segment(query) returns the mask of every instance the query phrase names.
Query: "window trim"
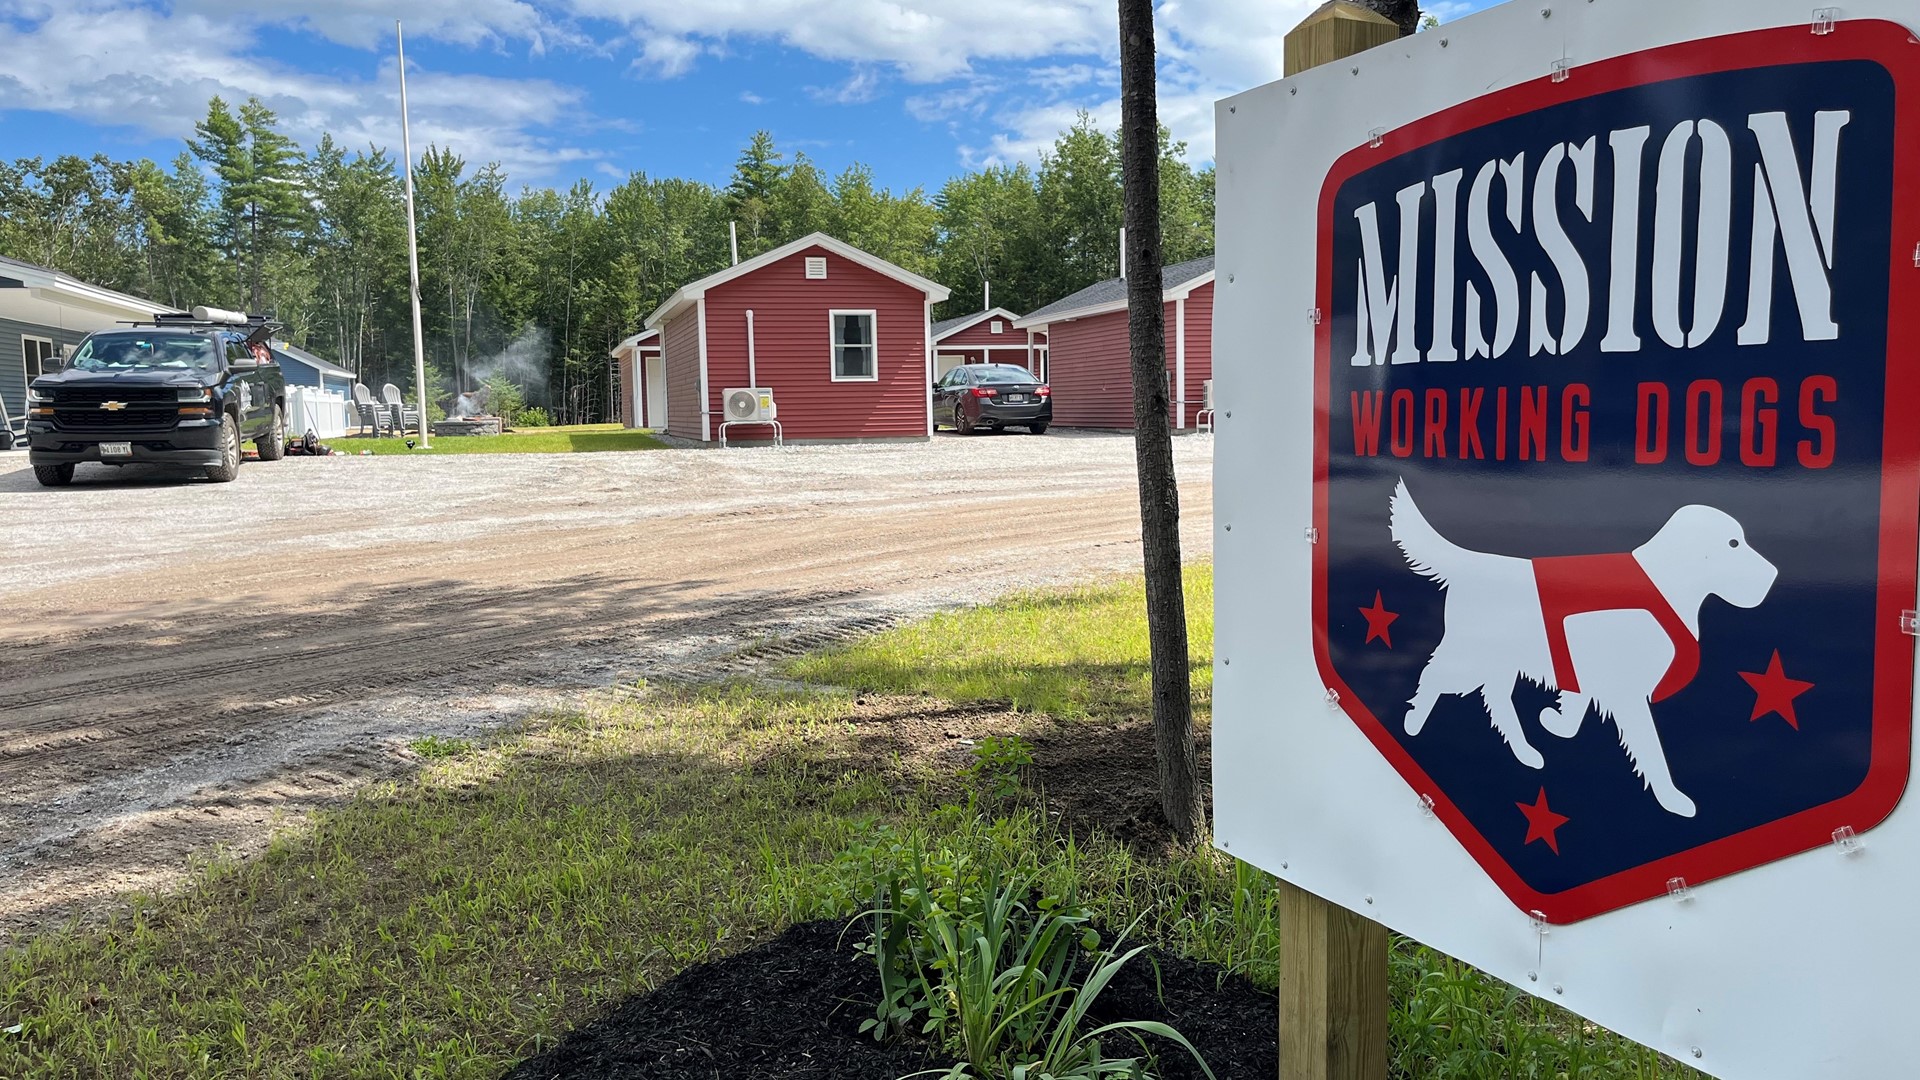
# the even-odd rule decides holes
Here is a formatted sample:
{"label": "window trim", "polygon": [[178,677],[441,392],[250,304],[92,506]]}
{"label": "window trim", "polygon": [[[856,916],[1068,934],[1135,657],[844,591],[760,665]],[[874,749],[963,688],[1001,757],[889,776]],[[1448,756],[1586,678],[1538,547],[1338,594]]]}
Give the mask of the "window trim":
{"label": "window trim", "polygon": [[[829,309],[829,374],[831,383],[870,383],[879,381],[879,357],[877,327],[877,309]],[[873,340],[865,346],[870,349],[872,360],[872,374],[865,376],[843,376],[838,373],[838,350],[843,347],[859,347],[845,345],[835,340],[838,319],[843,316],[864,316],[868,318]]]}
{"label": "window trim", "polygon": [[47,347],[41,361],[41,375],[47,374],[47,361],[57,357],[57,345],[53,339],[43,336],[22,333],[21,338],[21,360],[23,376],[26,382],[30,383],[37,376],[29,371],[27,346],[29,342],[38,342]]}

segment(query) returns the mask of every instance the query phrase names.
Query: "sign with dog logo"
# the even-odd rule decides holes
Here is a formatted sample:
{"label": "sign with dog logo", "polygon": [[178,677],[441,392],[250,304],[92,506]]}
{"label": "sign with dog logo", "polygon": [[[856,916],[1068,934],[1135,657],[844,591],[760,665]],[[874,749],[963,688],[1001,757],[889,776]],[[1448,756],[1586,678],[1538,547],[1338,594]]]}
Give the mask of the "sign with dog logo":
{"label": "sign with dog logo", "polygon": [[1806,28],[1691,44],[1593,67],[1575,88],[1528,86],[1465,105],[1395,133],[1391,152],[1363,146],[1338,163],[1322,189],[1318,372],[1315,603],[1317,659],[1340,703],[1516,904],[1553,922],[1577,920],[1867,831],[1893,810],[1908,780],[1914,654],[1900,615],[1914,604],[1920,427],[1901,415],[1914,402],[1917,335],[1888,282],[1897,198],[1920,199],[1898,138],[1896,74],[1877,57],[1806,49]]}
{"label": "sign with dog logo", "polygon": [[1920,800],[1906,797],[1913,765],[1920,488],[1920,43],[1912,0],[1867,0],[1815,13],[1793,0],[1585,0],[1504,5],[1227,99],[1217,110],[1219,292],[1215,320],[1213,789],[1216,843],[1230,855],[1711,1075],[1744,1080],[1909,1074],[1902,1010],[1920,951],[1903,898],[1920,890]]}

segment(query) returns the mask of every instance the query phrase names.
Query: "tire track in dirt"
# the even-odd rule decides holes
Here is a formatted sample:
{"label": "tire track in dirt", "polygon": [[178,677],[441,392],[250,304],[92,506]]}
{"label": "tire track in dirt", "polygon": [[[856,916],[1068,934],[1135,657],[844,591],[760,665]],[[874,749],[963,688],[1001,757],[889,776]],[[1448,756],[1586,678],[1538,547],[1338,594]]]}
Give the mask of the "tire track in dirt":
{"label": "tire track in dirt", "polygon": [[[433,503],[407,517],[404,502],[345,513],[323,544],[222,546],[217,540],[157,568],[129,558],[126,571],[0,592],[17,616],[0,628],[0,941],[133,889],[176,881],[191,854],[218,843],[250,851],[275,827],[412,761],[407,743],[423,735],[479,735],[590,689],[640,677],[691,680],[731,677],[943,607],[991,599],[1005,590],[1137,566],[1138,521],[1130,439],[940,442],[881,454],[808,456],[687,452],[589,456],[579,483],[623,491],[647,486],[647,506],[614,505],[630,519],[610,522],[605,500],[552,498],[554,472],[509,462],[496,501],[518,511],[466,518]],[[1209,443],[1182,439],[1187,545],[1198,555],[1210,550]],[[429,485],[474,481],[473,464],[445,457],[404,463],[425,475],[458,461]],[[1038,478],[980,496],[978,465],[951,457],[986,457],[988,474]],[[747,502],[715,506],[708,494],[732,483],[765,492]],[[454,530],[430,545],[392,540],[394,534],[422,526]],[[176,514],[166,489],[126,493]],[[1070,467],[1044,468],[1052,446],[1076,458]],[[292,475],[249,469],[237,487]],[[8,509],[5,466],[0,466],[0,515]],[[299,502],[305,493],[292,483],[274,495]]]}

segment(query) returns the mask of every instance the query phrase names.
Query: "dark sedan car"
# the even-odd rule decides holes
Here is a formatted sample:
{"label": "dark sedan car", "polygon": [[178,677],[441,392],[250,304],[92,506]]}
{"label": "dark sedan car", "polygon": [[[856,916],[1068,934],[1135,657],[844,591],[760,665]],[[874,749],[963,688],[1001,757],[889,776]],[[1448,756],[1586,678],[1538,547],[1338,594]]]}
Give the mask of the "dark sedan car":
{"label": "dark sedan car", "polygon": [[1051,390],[1024,367],[1002,364],[973,364],[952,368],[933,388],[933,417],[936,425],[950,426],[963,435],[979,430],[1024,427],[1034,434],[1044,434],[1051,421]]}

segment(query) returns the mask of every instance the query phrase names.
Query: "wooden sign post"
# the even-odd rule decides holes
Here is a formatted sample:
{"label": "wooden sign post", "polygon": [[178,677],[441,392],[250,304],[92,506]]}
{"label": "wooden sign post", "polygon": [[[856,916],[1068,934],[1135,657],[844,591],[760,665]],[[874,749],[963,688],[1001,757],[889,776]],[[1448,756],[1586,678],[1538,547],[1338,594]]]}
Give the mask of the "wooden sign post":
{"label": "wooden sign post", "polygon": [[[1279,1073],[1281,1080],[1386,1080],[1389,996],[1388,932],[1385,927],[1284,881],[1279,884],[1281,905],[1281,963],[1279,1009]],[[1392,20],[1347,0],[1330,0],[1300,23],[1284,40],[1284,69],[1287,77],[1397,39],[1401,30]]]}

